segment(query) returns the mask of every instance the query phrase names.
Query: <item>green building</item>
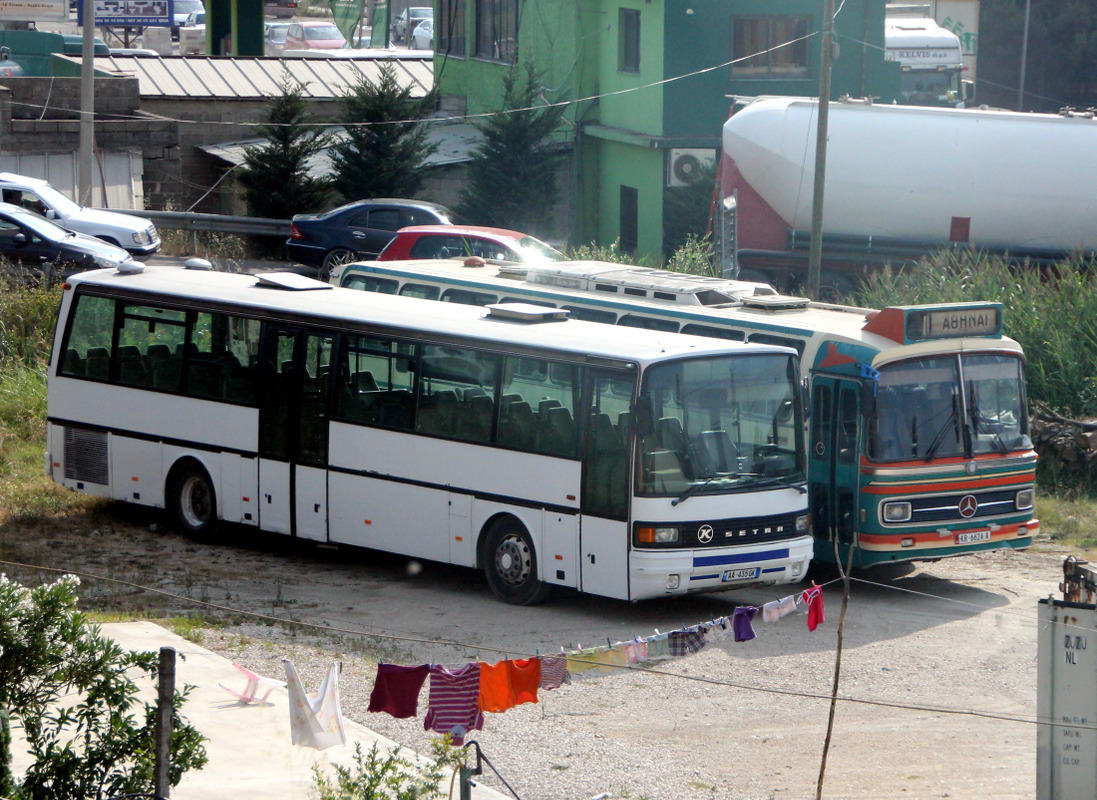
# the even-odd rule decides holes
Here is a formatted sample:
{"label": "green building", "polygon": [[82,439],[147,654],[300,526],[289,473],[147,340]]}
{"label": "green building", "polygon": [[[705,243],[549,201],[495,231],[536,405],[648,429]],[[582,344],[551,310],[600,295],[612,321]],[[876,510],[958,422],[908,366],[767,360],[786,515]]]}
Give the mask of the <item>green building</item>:
{"label": "green building", "polygon": [[[437,0],[435,23],[435,76],[444,101],[473,114],[501,107],[502,75],[511,65],[531,62],[542,72],[546,102],[571,101],[562,134],[572,145],[570,244],[594,241],[605,246],[619,240],[622,250],[642,256],[663,254],[665,191],[680,182],[689,165],[715,156],[734,98],[764,95],[818,96],[823,3],[788,0]],[[835,19],[835,57],[832,72],[832,96],[868,96],[890,103],[898,92],[898,67],[884,62],[884,0],[844,0]]]}

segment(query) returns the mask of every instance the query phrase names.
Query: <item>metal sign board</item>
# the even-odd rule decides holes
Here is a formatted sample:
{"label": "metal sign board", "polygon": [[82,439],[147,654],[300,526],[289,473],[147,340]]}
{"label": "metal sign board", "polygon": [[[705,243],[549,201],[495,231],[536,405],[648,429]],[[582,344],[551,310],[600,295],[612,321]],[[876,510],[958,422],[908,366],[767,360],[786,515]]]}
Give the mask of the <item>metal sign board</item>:
{"label": "metal sign board", "polygon": [[67,0],[0,0],[0,20],[7,21],[67,21],[69,17]]}
{"label": "metal sign board", "polygon": [[[167,26],[173,25],[173,0],[95,0],[95,26],[113,26],[134,27]],[[78,14],[78,24],[83,26],[83,2],[79,2],[77,6]]]}
{"label": "metal sign board", "polygon": [[1040,629],[1038,633],[1038,667],[1037,712],[1040,723],[1037,728],[1037,800],[1080,800],[1097,798],[1097,606],[1049,599],[1040,601]]}

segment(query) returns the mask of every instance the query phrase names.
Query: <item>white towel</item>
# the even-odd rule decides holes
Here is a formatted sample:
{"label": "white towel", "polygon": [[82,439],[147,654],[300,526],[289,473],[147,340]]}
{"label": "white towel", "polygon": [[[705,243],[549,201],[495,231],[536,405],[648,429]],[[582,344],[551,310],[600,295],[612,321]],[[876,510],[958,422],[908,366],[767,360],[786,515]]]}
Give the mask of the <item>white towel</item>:
{"label": "white towel", "polygon": [[287,678],[290,706],[292,743],[321,750],[347,742],[343,726],[339,696],[338,679],[338,664],[332,664],[320,687],[318,694],[311,697],[306,694],[292,660],[283,659]]}

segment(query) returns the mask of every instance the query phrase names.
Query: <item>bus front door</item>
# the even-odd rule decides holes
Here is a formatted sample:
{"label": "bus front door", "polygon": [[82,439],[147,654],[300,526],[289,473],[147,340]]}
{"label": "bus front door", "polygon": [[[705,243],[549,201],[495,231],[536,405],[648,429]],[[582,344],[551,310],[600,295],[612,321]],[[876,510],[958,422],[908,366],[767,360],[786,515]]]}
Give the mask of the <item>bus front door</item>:
{"label": "bus front door", "polygon": [[815,540],[814,557],[823,561],[846,563],[850,548],[856,546],[859,468],[858,434],[860,425],[860,385],[854,381],[817,374],[812,381],[812,416],[810,430],[810,456],[809,479],[810,503]]}
{"label": "bus front door", "polygon": [[259,465],[260,527],[265,530],[321,541],[328,540],[327,473],[328,443],[328,373],[334,337],[316,335],[287,327],[269,326],[263,344],[264,389],[260,406]]}

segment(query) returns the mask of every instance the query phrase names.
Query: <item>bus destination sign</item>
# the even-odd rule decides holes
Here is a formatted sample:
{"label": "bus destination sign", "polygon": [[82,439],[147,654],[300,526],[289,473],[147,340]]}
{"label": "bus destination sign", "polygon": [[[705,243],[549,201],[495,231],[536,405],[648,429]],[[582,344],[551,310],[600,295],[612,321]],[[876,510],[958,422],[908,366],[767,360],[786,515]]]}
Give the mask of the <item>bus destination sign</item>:
{"label": "bus destination sign", "polygon": [[907,324],[907,337],[913,341],[934,339],[959,338],[967,336],[1000,336],[1001,326],[1001,307],[993,304],[964,307],[934,307],[911,310],[908,315]]}

